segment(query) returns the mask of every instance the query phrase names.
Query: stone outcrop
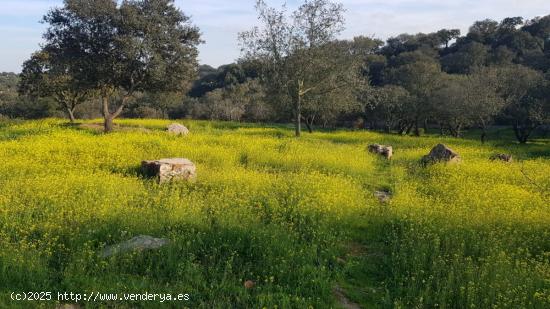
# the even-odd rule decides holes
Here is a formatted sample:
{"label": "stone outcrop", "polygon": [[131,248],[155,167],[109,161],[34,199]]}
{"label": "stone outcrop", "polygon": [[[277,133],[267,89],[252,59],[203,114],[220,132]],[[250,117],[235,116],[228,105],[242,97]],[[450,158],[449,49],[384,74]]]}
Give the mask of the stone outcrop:
{"label": "stone outcrop", "polygon": [[393,150],[392,146],[376,144],[372,144],[368,146],[368,151],[372,153],[378,154],[383,156],[387,159],[391,159],[391,158],[393,155]]}
{"label": "stone outcrop", "polygon": [[430,164],[442,162],[452,163],[461,161],[461,159],[458,153],[457,153],[445,145],[443,144],[438,144],[431,150],[429,154],[423,157],[421,162],[425,165]]}
{"label": "stone outcrop", "polygon": [[502,161],[508,163],[513,162],[513,158],[511,154],[504,154],[501,153],[493,155],[490,158],[491,161],[493,161],[497,160]]}
{"label": "stone outcrop", "polygon": [[181,124],[175,123],[171,123],[167,128],[168,133],[176,135],[188,135],[190,131],[189,132],[188,128]]}
{"label": "stone outcrop", "polygon": [[151,236],[143,235],[139,235],[127,241],[117,244],[110,246],[105,247],[101,253],[101,257],[105,258],[117,254],[119,254],[131,251],[140,251],[156,249],[163,247],[169,243],[169,239],[159,238],[155,238]]}
{"label": "stone outcrop", "polygon": [[196,176],[196,168],[193,162],[184,158],[170,158],[166,159],[142,161],[141,168],[143,174],[148,177],[156,177],[159,183],[163,183],[175,180],[193,180]]}

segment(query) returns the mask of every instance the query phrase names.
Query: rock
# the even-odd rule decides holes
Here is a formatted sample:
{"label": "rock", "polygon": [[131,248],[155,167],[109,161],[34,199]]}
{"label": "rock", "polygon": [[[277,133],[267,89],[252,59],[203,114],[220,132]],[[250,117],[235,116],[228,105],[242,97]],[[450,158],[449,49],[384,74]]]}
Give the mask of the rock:
{"label": "rock", "polygon": [[254,287],[255,286],[255,282],[251,280],[247,280],[244,282],[244,286],[246,289],[250,289]]}
{"label": "rock", "polygon": [[141,165],[142,173],[149,177],[157,177],[158,182],[161,183],[168,182],[174,180],[190,180],[196,178],[196,167],[190,160],[183,158],[169,158],[166,159],[142,161]]}
{"label": "rock", "polygon": [[376,144],[372,144],[368,146],[368,148],[369,152],[379,154],[383,156],[387,159],[391,159],[391,158],[393,154],[393,150],[392,146],[382,145]]}
{"label": "rock", "polygon": [[110,246],[105,247],[101,253],[101,257],[105,258],[113,255],[127,252],[132,251],[141,251],[146,250],[157,249],[166,245],[169,243],[169,239],[159,238],[155,238],[150,236],[144,235],[139,235],[127,241],[117,244]]}
{"label": "rock", "polygon": [[188,135],[190,132],[185,126],[177,123],[172,123],[167,127],[167,131],[172,134],[179,135]]}
{"label": "rock", "polygon": [[374,196],[382,203],[386,203],[390,201],[392,196],[390,192],[385,190],[381,190],[383,191],[376,191],[374,192]]}
{"label": "rock", "polygon": [[505,162],[509,163],[513,161],[513,159],[512,155],[508,154],[504,154],[501,153],[493,155],[490,158],[491,161],[499,160]]}
{"label": "rock", "polygon": [[55,308],[58,309],[80,309],[81,307],[80,305],[76,304],[57,304]]}
{"label": "rock", "polygon": [[443,144],[437,144],[430,152],[430,153],[422,158],[423,165],[436,163],[441,162],[447,162],[451,163],[460,161],[460,156],[454,151]]}

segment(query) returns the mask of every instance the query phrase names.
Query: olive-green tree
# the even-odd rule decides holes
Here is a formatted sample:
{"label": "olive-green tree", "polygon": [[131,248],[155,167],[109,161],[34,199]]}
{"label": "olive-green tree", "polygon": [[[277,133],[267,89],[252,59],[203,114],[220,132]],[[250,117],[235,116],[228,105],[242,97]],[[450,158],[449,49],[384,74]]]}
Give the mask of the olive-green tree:
{"label": "olive-green tree", "polygon": [[70,64],[64,59],[57,59],[62,61],[53,62],[49,53],[45,49],[33,54],[30,59],[24,62],[19,84],[18,85],[18,91],[20,95],[27,95],[34,98],[52,97],[63,111],[67,114],[71,122],[75,122],[75,110],[77,106],[83,103],[91,97],[93,91],[77,80],[70,74]]}
{"label": "olive-green tree", "polygon": [[45,47],[56,62],[66,61],[71,63],[68,73],[73,78],[99,94],[101,101],[105,132],[113,130],[113,120],[120,115],[135,94],[142,92],[165,92],[185,90],[194,78],[197,70],[197,46],[200,42],[199,30],[190,23],[190,18],[174,6],[173,0],[130,0],[121,2],[113,0],[64,0],[64,7],[52,9],[43,19],[49,26],[45,34]]}
{"label": "olive-green tree", "polygon": [[[260,62],[262,67],[261,77],[268,97],[284,112],[294,119],[296,136],[300,136],[304,105],[310,110],[329,96],[339,92],[351,91],[349,85],[358,71],[354,66],[358,63],[352,60],[354,54],[341,50],[342,46],[335,43],[336,36],[344,29],[343,5],[326,0],[307,0],[294,12],[289,15],[284,9],[280,10],[270,7],[262,0],[257,0],[256,7],[261,26],[240,34],[241,44],[245,59]],[[332,104],[339,104],[336,100]]]}

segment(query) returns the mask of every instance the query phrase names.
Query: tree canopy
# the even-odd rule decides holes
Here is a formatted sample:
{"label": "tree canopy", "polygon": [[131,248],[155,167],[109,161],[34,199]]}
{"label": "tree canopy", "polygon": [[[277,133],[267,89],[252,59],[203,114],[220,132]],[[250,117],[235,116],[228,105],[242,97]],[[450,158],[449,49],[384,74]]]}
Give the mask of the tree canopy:
{"label": "tree canopy", "polygon": [[199,30],[190,23],[189,17],[175,7],[172,0],[162,0],[150,1],[146,0],[124,1],[119,4],[113,0],[65,0],[63,7],[51,10],[43,19],[49,26],[44,36],[46,42],[43,50],[47,52],[53,63],[64,65],[67,74],[84,88],[99,92],[101,99],[106,131],[112,130],[112,120],[120,114],[129,101],[136,93],[148,91],[153,92],[185,91],[197,73],[197,46],[200,42]]}

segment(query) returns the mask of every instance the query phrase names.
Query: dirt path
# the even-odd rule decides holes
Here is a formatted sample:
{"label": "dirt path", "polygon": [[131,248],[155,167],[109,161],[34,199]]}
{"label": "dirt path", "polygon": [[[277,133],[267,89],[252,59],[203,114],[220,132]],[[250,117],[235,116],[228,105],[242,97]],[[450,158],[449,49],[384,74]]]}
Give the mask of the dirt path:
{"label": "dirt path", "polygon": [[361,307],[356,303],[352,302],[348,299],[344,293],[344,292],[340,286],[336,285],[333,291],[334,294],[342,308],[349,309],[360,309]]}
{"label": "dirt path", "polygon": [[384,241],[385,225],[386,221],[384,215],[386,207],[390,207],[393,193],[391,188],[393,184],[391,173],[392,164],[384,160],[380,160],[373,172],[376,176],[365,181],[364,187],[370,192],[372,198],[368,201],[370,208],[360,215],[363,219],[350,226],[350,237],[345,249],[345,255],[339,259],[343,264],[343,276],[333,290],[333,294],[342,308],[350,309],[365,308],[374,308],[381,307],[385,294],[384,281],[387,275],[386,259],[388,252]]}

